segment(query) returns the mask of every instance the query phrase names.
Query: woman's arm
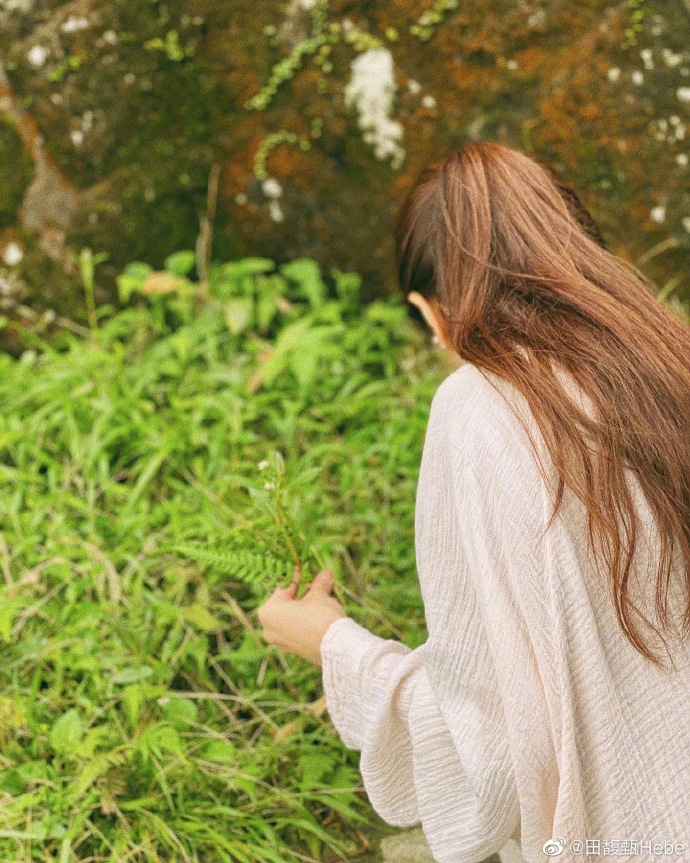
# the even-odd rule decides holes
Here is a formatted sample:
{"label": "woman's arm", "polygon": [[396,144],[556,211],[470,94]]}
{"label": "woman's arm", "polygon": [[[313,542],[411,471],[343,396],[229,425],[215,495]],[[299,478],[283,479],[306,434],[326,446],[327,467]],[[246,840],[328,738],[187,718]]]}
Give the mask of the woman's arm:
{"label": "woman's arm", "polygon": [[455,372],[439,387],[432,403],[419,478],[415,519],[416,556],[429,639],[415,651],[396,641],[376,636],[348,617],[335,621],[326,632],[321,647],[324,687],[330,716],[345,744],[360,752],[360,770],[369,799],[380,816],[395,827],[420,823],[438,863],[472,863],[501,849],[509,838],[520,839],[521,817],[529,811],[531,832],[551,839],[553,792],[558,782],[549,710],[533,640],[551,644],[547,589],[547,566],[542,535],[546,497],[537,466],[523,436],[494,392],[474,367]]}
{"label": "woman's arm", "polygon": [[[329,714],[344,744],[360,753],[360,770],[370,803],[382,819],[394,826],[411,826],[420,822],[435,858],[441,863],[473,863],[501,849],[510,837],[518,835],[520,812],[510,753],[490,656],[477,624],[468,626],[457,646],[463,655],[448,652],[429,661],[430,641],[413,650],[394,640],[382,639],[347,617],[332,623],[322,642],[323,680]],[[463,664],[466,687],[438,698],[436,675],[445,675],[444,663]]]}

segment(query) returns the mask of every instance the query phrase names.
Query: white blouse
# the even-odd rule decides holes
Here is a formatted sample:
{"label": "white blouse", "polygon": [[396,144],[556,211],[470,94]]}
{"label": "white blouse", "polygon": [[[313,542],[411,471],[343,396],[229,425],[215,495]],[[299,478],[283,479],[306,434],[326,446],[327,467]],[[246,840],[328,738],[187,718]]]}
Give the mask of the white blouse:
{"label": "white blouse", "polygon": [[[416,649],[375,635],[348,616],[330,625],[321,645],[323,687],[330,717],[345,746],[360,752],[360,773],[372,807],[387,824],[403,827],[420,824],[438,863],[477,863],[516,838],[527,863],[542,863],[549,855],[572,861],[607,855],[622,860],[690,860],[690,647],[679,645],[673,655],[678,672],[655,668],[628,643],[619,627],[605,579],[598,575],[587,543],[586,510],[566,487],[562,508],[550,531],[542,536],[553,504],[524,431],[512,410],[519,410],[531,431],[551,481],[557,475],[523,395],[498,377],[467,362],[443,380],[432,401],[418,480],[415,515],[416,559],[429,639]],[[657,557],[651,513],[633,475],[628,472],[643,526],[633,569],[651,592],[644,611],[653,621],[653,578]],[[630,594],[639,606],[644,595]]]}

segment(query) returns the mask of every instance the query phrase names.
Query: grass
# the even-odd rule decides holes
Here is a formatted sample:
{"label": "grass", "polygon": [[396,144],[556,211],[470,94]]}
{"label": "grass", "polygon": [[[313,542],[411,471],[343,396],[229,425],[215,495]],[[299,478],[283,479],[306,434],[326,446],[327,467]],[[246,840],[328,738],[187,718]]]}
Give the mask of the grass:
{"label": "grass", "polygon": [[415,572],[413,530],[415,488],[430,400],[443,374],[401,300],[360,305],[358,276],[335,271],[326,278],[311,260],[295,261],[280,268],[261,258],[214,266],[206,286],[190,281],[192,255],[172,255],[163,274],[134,263],[120,277],[121,296],[137,300],[120,312],[90,307],[90,339],[66,336],[49,345],[36,338],[19,359],[0,355],[0,483],[0,860],[15,863],[33,861],[262,862],[341,859],[361,849],[359,830],[373,816],[361,786],[356,754],[344,749],[326,716],[319,669],[263,643],[253,611],[299,559],[307,579],[326,563],[336,572],[336,592],[356,619],[378,633],[417,646],[426,636]]}

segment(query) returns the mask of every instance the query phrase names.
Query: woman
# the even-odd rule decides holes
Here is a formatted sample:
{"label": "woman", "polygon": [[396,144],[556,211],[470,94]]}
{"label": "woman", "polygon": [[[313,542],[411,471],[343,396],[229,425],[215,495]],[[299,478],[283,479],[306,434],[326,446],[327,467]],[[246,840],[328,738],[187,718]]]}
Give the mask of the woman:
{"label": "woman", "polygon": [[299,599],[296,584],[276,591],[258,612],[268,642],[321,664],[329,714],[345,745],[361,752],[360,769],[371,804],[383,819],[396,827],[420,824],[438,863],[477,863],[515,837],[528,863],[558,855],[562,861],[608,855],[629,860],[690,860],[690,328],[656,298],[641,272],[611,254],[577,195],[542,162],[498,143],[471,143],[425,170],[403,204],[397,227],[400,283],[409,300],[418,306],[443,346],[464,363],[443,381],[432,400],[417,490],[415,524],[417,564],[429,636],[417,650],[375,635],[354,621],[331,594],[332,574],[323,570]]}

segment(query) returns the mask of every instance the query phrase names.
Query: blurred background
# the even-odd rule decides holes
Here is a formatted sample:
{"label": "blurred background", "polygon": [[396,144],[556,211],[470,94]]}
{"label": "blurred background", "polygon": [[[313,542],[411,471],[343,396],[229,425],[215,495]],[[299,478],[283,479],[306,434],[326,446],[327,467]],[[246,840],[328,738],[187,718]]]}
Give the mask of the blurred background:
{"label": "blurred background", "polygon": [[9,0],[0,7],[0,286],[4,314],[21,305],[78,316],[77,275],[72,253],[84,246],[109,256],[98,272],[101,301],[112,298],[116,273],[135,258],[158,267],[171,252],[213,239],[213,253],[222,260],[251,253],[282,261],[304,255],[363,274],[365,298],[395,291],[391,227],[396,207],[423,165],[468,140],[494,139],[542,156],[572,182],[594,214],[614,251],[637,263],[669,293],[690,294],[690,139],[686,134],[690,105],[690,0],[496,0],[461,3],[456,0],[291,0],[284,2],[237,0],[84,0],[80,2]]}

